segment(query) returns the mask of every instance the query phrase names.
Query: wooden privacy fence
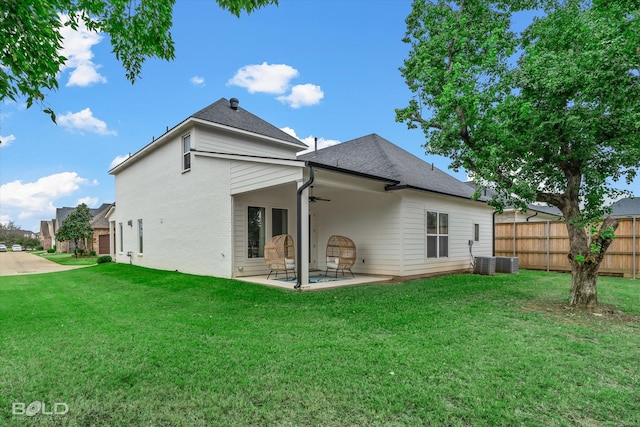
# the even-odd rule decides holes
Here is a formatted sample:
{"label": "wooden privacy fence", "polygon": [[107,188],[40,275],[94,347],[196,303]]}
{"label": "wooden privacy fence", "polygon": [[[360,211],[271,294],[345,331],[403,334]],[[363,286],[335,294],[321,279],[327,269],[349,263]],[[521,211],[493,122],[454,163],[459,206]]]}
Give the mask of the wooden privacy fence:
{"label": "wooden privacy fence", "polygon": [[[569,252],[569,240],[565,222],[547,221],[543,222],[499,223],[495,224],[495,256],[519,257],[519,268],[553,271],[570,271],[570,265],[567,256]],[[616,236],[606,253],[600,268],[600,274],[613,275],[636,278],[640,277],[640,237],[638,232],[640,227],[640,218],[629,218],[619,219],[619,225],[615,233]]]}

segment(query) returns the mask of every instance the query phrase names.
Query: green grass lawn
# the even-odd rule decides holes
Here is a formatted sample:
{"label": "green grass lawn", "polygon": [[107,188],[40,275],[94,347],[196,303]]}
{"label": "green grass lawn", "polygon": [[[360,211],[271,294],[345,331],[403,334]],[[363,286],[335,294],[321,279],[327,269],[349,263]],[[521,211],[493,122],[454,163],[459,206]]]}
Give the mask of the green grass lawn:
{"label": "green grass lawn", "polygon": [[36,254],[42,257],[55,262],[62,265],[93,265],[97,263],[97,257],[80,257],[76,258],[74,254],[70,253],[52,253],[42,252]]}
{"label": "green grass lawn", "polygon": [[[570,275],[523,271],[518,275],[475,276],[455,275],[391,285],[371,285],[316,292],[296,292],[229,280],[152,270],[124,264],[108,264],[60,273],[0,277],[0,425],[157,426],[430,426],[640,426],[640,281],[602,277],[599,282],[599,299],[623,312],[577,313],[562,306],[568,295]],[[70,410],[65,415],[12,415],[13,403],[45,402],[47,412],[55,402],[65,403]]]}

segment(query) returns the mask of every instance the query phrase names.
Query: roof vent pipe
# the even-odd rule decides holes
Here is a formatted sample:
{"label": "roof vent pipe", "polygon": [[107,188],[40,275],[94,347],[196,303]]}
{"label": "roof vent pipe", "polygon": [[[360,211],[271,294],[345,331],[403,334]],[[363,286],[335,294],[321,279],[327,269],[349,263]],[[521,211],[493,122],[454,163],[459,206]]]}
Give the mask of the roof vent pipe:
{"label": "roof vent pipe", "polygon": [[318,152],[317,151],[317,144],[318,140],[316,136],[314,139],[314,151]]}
{"label": "roof vent pipe", "polygon": [[237,98],[231,98],[230,101],[230,108],[234,110],[236,110],[238,109],[239,101]]}

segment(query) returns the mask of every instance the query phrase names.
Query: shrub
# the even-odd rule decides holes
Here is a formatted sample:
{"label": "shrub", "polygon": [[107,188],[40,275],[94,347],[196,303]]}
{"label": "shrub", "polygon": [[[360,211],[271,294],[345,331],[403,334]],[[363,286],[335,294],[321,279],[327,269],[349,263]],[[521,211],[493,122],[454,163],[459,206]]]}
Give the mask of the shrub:
{"label": "shrub", "polygon": [[103,255],[105,256],[101,256],[97,259],[97,263],[99,264],[112,262],[112,257],[108,255]]}
{"label": "shrub", "polygon": [[54,248],[49,248],[51,249],[47,249],[47,253],[55,253],[56,251],[56,249]]}
{"label": "shrub", "polygon": [[93,250],[89,252],[89,255],[93,257],[94,256],[96,256],[96,251]]}

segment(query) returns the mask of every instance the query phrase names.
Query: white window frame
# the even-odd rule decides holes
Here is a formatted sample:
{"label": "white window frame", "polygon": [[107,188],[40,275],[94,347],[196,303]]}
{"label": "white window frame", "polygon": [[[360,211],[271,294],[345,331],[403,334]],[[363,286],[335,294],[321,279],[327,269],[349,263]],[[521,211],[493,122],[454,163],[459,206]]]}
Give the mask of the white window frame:
{"label": "white window frame", "polygon": [[[187,172],[187,171],[191,170],[191,160],[192,162],[191,153],[191,134],[183,135],[181,139],[182,157],[182,168],[183,172]],[[188,142],[188,147],[185,147],[185,142]],[[188,162],[188,167],[187,165]]]}
{"label": "white window frame", "polygon": [[[449,221],[449,213],[433,210],[425,209],[425,258],[428,259],[449,258],[449,235],[450,237],[449,228],[450,228]],[[430,232],[429,227],[429,214],[436,214],[436,221],[435,232]],[[435,237],[435,256],[430,256],[429,253],[430,246],[429,245],[429,237]],[[446,233],[443,232],[442,227],[442,221],[443,217],[446,217]],[[441,243],[445,237],[446,239],[446,248],[443,248]]]}
{"label": "white window frame", "polygon": [[[245,229],[246,233],[244,241],[244,253],[247,260],[264,260],[264,252],[261,256],[253,257],[249,257],[249,221],[248,216],[250,208],[257,208],[264,209],[265,214],[264,223],[264,234],[265,244],[273,235],[273,210],[276,209],[285,211],[287,218],[285,234],[290,234],[289,229],[289,220],[290,222],[289,208],[275,205],[267,205],[263,203],[247,203],[243,210],[244,210]],[[257,253],[260,254],[260,247]]]}

